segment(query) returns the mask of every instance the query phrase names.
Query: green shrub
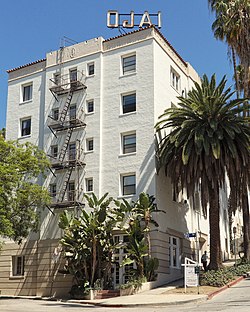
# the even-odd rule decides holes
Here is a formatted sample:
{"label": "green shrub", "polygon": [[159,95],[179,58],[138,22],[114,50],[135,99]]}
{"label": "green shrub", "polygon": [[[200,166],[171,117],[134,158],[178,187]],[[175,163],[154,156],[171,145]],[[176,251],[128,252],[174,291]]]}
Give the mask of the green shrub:
{"label": "green shrub", "polygon": [[204,273],[201,277],[200,282],[201,285],[207,285],[211,286],[220,287],[225,285],[234,279],[234,274],[227,269],[221,269],[217,271],[212,270]]}
{"label": "green shrub", "polygon": [[241,276],[249,271],[250,271],[250,263],[246,264],[243,264],[236,266],[221,269],[217,271],[212,270],[204,273],[200,276],[200,284],[202,285],[206,285],[218,287],[221,287],[227,284],[231,281],[235,279],[236,276]]}

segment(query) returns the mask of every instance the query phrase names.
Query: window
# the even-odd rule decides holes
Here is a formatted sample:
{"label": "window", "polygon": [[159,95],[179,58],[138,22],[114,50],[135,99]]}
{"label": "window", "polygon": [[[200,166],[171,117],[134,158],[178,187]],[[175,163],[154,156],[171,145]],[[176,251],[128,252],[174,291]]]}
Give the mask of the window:
{"label": "window", "polygon": [[60,74],[59,72],[55,73],[54,72],[53,79],[54,77],[53,81],[56,85],[60,85],[60,77],[61,79]]}
{"label": "window", "polygon": [[132,93],[134,94],[124,95],[122,97],[122,110],[123,114],[136,111],[136,93]]}
{"label": "window", "polygon": [[31,134],[31,118],[29,118],[21,120],[21,136],[26,136]]}
{"label": "window", "polygon": [[76,82],[77,80],[77,69],[71,69],[70,72],[70,82]]}
{"label": "window", "polygon": [[12,256],[12,276],[24,276],[24,267],[25,257],[23,256]]}
{"label": "window", "polygon": [[58,154],[58,145],[54,145],[52,146],[51,147],[51,155],[53,158],[57,158]]}
{"label": "window", "polygon": [[136,193],[136,179],[135,174],[130,174],[132,175],[123,175],[122,178],[122,195],[132,195]]}
{"label": "window", "polygon": [[95,71],[94,64],[95,63],[91,63],[87,65],[87,68],[88,76],[94,75],[94,69]]}
{"label": "window", "polygon": [[89,178],[87,179],[86,180],[86,192],[93,192],[93,178]]}
{"label": "window", "polygon": [[134,133],[130,134],[123,134],[122,137],[122,153],[125,154],[132,153],[136,152],[136,134]]}
{"label": "window", "polygon": [[74,201],[75,199],[75,182],[69,182],[68,187],[68,201]]}
{"label": "window", "polygon": [[69,151],[68,149],[69,156],[69,160],[72,161],[76,160],[76,144],[74,143],[70,143],[69,146]]}
{"label": "window", "polygon": [[87,100],[87,113],[91,113],[94,112],[94,101],[93,100],[89,100],[88,102]]}
{"label": "window", "polygon": [[93,138],[90,138],[86,139],[86,147],[87,151],[93,151],[94,149],[94,143]]}
{"label": "window", "polygon": [[122,64],[123,74],[132,73],[136,71],[136,55],[131,55],[133,56],[123,57],[122,60]]}
{"label": "window", "polygon": [[58,120],[59,118],[59,110],[60,109],[56,108],[52,110],[52,117],[54,120]]}
{"label": "window", "polygon": [[22,102],[28,101],[32,99],[32,84],[28,84],[30,85],[26,85],[22,86]]}
{"label": "window", "polygon": [[172,236],[170,236],[169,239],[169,252],[170,262],[170,266],[176,268],[180,268],[180,242],[179,238]]}
{"label": "window", "polygon": [[171,78],[170,76],[171,82],[171,84],[178,92],[180,88],[180,76],[175,70],[171,68]]}
{"label": "window", "polygon": [[69,111],[69,116],[70,120],[76,120],[76,104],[74,104],[70,106]]}
{"label": "window", "polygon": [[55,196],[56,198],[56,184],[50,184],[49,189],[50,196],[54,198]]}

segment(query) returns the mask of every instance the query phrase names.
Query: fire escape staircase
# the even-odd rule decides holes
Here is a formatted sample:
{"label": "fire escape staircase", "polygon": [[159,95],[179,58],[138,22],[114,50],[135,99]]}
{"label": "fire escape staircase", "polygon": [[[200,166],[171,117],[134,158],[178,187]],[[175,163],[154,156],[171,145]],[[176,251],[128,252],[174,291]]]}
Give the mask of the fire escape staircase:
{"label": "fire escape staircase", "polygon": [[[58,96],[67,94],[67,98],[62,110],[61,110],[57,120],[52,117],[52,121],[49,127],[53,134],[57,137],[57,133],[66,131],[63,145],[58,156],[52,164],[52,169],[53,167],[56,171],[63,170],[67,170],[64,174],[63,183],[61,190],[55,202],[50,207],[58,208],[71,207],[75,205],[79,206],[84,205],[80,202],[76,201],[75,190],[69,190],[69,185],[73,170],[78,166],[85,166],[84,162],[77,158],[75,153],[72,158],[72,160],[70,155],[67,155],[72,134],[75,128],[80,127],[87,126],[84,122],[76,119],[72,122],[68,117],[68,113],[73,96],[75,91],[81,90],[85,90],[86,86],[80,81],[69,82],[68,78],[64,79],[62,75],[59,79],[59,83],[52,80],[53,85],[50,90],[57,101],[58,101]],[[68,197],[65,196],[68,191]]]}
{"label": "fire escape staircase", "polygon": [[58,201],[61,203],[65,202],[64,201],[64,198],[66,193],[68,189],[68,187],[70,180],[72,172],[74,167],[72,166],[66,173],[66,174],[63,185],[62,189],[61,198],[60,197]]}

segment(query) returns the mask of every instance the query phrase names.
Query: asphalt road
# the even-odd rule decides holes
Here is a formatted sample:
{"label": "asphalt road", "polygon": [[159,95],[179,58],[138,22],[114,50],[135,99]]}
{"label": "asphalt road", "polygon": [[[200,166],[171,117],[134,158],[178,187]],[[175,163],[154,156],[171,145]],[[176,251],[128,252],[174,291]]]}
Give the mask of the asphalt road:
{"label": "asphalt road", "polygon": [[0,312],[59,312],[108,312],[137,312],[141,311],[146,312],[211,312],[219,311],[234,312],[250,312],[250,278],[247,278],[229,289],[226,290],[217,295],[211,300],[201,303],[192,303],[179,305],[159,306],[146,306],[126,308],[108,307],[98,307],[87,305],[68,303],[40,300],[12,299],[0,299]]}

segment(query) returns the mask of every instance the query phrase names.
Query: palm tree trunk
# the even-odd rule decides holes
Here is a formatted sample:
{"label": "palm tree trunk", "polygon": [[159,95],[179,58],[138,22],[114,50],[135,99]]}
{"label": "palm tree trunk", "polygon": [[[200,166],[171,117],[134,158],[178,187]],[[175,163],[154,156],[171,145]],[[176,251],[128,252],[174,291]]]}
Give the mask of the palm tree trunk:
{"label": "palm tree trunk", "polygon": [[210,262],[208,268],[211,270],[218,270],[221,266],[222,268],[221,246],[220,239],[220,215],[219,192],[219,186],[217,182],[213,187],[211,182],[210,180],[208,184],[209,188],[209,215],[210,237]]}
{"label": "palm tree trunk", "polygon": [[250,234],[249,215],[249,209],[248,196],[247,187],[245,186],[242,193],[242,202],[243,220],[243,243],[244,257],[246,260],[250,260]]}
{"label": "palm tree trunk", "polygon": [[234,48],[232,48],[232,58],[233,62],[234,74],[236,86],[236,92],[238,100],[240,98],[240,94],[239,79],[237,68],[236,60],[236,56]]}

